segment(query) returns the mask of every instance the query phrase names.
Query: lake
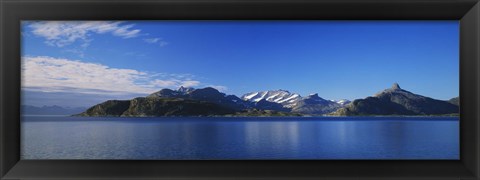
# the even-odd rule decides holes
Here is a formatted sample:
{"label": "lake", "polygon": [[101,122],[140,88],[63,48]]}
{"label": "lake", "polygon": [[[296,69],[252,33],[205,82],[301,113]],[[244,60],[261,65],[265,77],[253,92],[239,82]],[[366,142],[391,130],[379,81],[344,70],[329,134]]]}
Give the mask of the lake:
{"label": "lake", "polygon": [[459,159],[459,117],[453,117],[201,117],[118,118],[43,116],[24,116],[21,125],[21,159],[139,159],[146,160],[167,159],[171,160],[190,159],[200,160],[217,159]]}

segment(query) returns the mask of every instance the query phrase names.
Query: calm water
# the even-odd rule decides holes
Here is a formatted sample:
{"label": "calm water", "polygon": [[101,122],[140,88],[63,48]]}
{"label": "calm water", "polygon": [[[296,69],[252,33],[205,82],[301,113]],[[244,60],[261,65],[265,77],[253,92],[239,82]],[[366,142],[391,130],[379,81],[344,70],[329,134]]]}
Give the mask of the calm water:
{"label": "calm water", "polygon": [[387,117],[302,117],[220,118],[106,118],[27,116],[23,118],[22,129],[22,158],[27,159],[459,159],[459,140],[458,117],[408,117],[403,118]]}

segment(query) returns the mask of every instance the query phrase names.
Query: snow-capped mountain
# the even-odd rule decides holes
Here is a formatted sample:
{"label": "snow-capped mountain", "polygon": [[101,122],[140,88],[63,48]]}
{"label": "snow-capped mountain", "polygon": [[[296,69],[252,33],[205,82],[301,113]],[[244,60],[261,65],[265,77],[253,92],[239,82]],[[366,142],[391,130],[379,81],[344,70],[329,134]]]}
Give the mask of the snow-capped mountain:
{"label": "snow-capped mountain", "polygon": [[254,92],[248,93],[242,96],[241,99],[252,102],[266,101],[281,104],[285,108],[289,108],[293,112],[308,114],[321,114],[333,112],[339,108],[343,107],[351,101],[344,99],[338,101],[330,100],[326,100],[320,97],[319,97],[317,93],[309,95],[310,96],[303,97],[298,94],[294,93],[284,90],[271,90],[273,91],[268,91]]}
{"label": "snow-capped mountain", "polygon": [[342,106],[344,106],[350,103],[352,101],[345,99],[341,99],[339,100],[330,100],[333,102],[340,104]]}
{"label": "snow-capped mountain", "polygon": [[196,89],[193,88],[191,87],[185,87],[181,86],[177,91],[181,93],[186,94],[191,92]]}
{"label": "snow-capped mountain", "polygon": [[241,99],[252,102],[258,102],[262,100],[264,100],[281,104],[285,107],[290,108],[288,107],[293,107],[297,101],[301,100],[302,98],[299,94],[293,93],[288,92],[290,91],[282,90],[274,90],[272,91],[268,91],[254,92],[248,93],[242,96]]}

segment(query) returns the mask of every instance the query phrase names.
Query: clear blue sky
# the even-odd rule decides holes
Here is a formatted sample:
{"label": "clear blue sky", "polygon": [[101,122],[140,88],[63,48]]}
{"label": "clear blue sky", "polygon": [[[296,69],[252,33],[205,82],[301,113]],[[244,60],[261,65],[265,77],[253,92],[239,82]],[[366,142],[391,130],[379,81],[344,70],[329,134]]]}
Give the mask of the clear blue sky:
{"label": "clear blue sky", "polygon": [[[254,91],[284,89],[304,96],[314,92],[327,99],[352,99],[364,98],[389,87],[396,81],[402,88],[418,94],[444,100],[459,96],[459,30],[458,21],[128,21],[91,24],[79,23],[64,27],[65,22],[55,23],[27,22],[22,25],[23,49],[22,56],[38,60],[28,68],[43,68],[48,60],[63,59],[63,65],[73,62],[80,62],[70,67],[86,66],[94,64],[106,67],[106,74],[116,74],[112,69],[123,69],[134,70],[144,74],[139,77],[127,73],[117,84],[102,86],[116,77],[111,77],[93,87],[83,84],[77,84],[80,80],[62,83],[53,80],[63,81],[62,74],[74,74],[71,68],[66,68],[60,72],[48,71],[40,83],[30,82],[23,90],[34,92],[30,97],[59,93],[68,93],[85,94],[85,90],[106,92],[125,88],[120,97],[135,96],[165,87],[172,88],[181,85],[191,85],[195,87],[215,86],[228,94],[242,95]],[[60,86],[68,83],[65,87],[50,88],[47,86]],[[104,74],[94,78],[99,79],[107,76]]]}

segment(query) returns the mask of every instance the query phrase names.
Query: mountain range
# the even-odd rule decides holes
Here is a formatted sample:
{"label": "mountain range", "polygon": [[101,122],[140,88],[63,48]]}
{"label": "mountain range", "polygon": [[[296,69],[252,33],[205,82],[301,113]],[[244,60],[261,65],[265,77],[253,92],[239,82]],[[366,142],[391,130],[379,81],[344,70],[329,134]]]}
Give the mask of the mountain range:
{"label": "mountain range", "polygon": [[129,100],[110,100],[96,105],[77,115],[78,116],[196,116],[216,116],[235,115],[248,116],[252,115],[257,116],[276,116],[319,115],[350,116],[361,115],[433,115],[456,114],[459,110],[458,103],[455,105],[455,98],[449,101],[438,100],[415,94],[405,90],[401,89],[399,85],[395,83],[392,87],[365,99],[358,99],[351,102],[345,99],[337,101],[323,99],[317,94],[313,94],[303,97],[298,94],[283,90],[264,91],[248,93],[240,97],[233,95],[227,95],[214,88],[209,87],[198,89],[181,87],[177,90],[167,89],[163,89],[144,97],[140,97]]}

